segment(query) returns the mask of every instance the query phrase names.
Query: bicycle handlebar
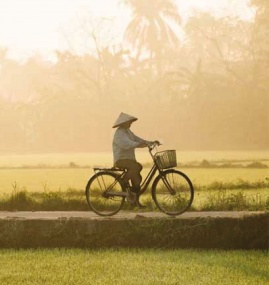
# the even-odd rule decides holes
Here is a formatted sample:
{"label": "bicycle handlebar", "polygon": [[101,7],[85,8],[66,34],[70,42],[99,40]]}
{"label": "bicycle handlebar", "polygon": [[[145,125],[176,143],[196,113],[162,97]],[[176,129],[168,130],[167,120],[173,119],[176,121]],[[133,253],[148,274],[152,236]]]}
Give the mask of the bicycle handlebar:
{"label": "bicycle handlebar", "polygon": [[161,143],[160,142],[156,140],[157,141],[152,142],[154,143],[147,144],[148,148],[150,152],[157,146],[161,145]]}

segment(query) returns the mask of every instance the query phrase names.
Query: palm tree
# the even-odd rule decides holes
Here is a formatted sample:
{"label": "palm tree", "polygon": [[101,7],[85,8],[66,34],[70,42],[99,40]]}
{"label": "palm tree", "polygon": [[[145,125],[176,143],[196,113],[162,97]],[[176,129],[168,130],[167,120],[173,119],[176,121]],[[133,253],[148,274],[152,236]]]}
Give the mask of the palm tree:
{"label": "palm tree", "polygon": [[125,32],[124,37],[132,46],[138,59],[143,51],[149,51],[151,60],[154,57],[159,56],[164,50],[166,48],[170,46],[175,46],[179,44],[179,39],[171,26],[172,22],[174,23],[174,28],[178,28],[178,26],[181,22],[181,18],[179,14],[174,0],[123,0],[124,3],[131,7],[133,16],[133,18],[127,27]]}

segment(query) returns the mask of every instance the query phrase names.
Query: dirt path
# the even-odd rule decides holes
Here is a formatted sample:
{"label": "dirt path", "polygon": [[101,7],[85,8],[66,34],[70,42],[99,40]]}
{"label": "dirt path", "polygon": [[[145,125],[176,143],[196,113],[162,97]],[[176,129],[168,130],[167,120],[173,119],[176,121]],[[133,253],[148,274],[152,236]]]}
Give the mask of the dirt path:
{"label": "dirt path", "polygon": [[111,217],[101,217],[92,212],[88,211],[73,211],[69,212],[65,211],[39,211],[35,212],[25,211],[20,211],[16,212],[0,212],[0,219],[15,219],[38,220],[50,220],[67,219],[74,218],[92,220],[102,220],[106,219],[119,220],[145,218],[146,219],[191,219],[208,217],[215,218],[241,218],[246,216],[250,216],[259,215],[265,212],[234,211],[216,212],[187,212],[183,214],[176,217],[170,217],[163,213],[159,212],[147,212],[143,211],[127,212],[122,211],[115,215]]}

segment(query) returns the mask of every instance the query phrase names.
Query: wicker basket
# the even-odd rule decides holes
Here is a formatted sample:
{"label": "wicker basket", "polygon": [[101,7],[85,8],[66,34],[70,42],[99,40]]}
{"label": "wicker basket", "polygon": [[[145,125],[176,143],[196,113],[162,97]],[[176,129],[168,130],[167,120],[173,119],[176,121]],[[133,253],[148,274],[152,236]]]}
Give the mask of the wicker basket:
{"label": "wicker basket", "polygon": [[174,150],[165,150],[167,151],[157,152],[154,157],[157,164],[159,168],[164,169],[175,167],[177,166],[176,151]]}

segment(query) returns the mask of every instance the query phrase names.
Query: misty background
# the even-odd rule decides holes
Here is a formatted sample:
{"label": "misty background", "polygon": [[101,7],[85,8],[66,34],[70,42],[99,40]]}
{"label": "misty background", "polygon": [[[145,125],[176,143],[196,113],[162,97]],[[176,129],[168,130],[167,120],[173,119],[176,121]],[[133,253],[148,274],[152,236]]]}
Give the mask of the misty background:
{"label": "misty background", "polygon": [[66,40],[70,47],[77,38],[86,48],[90,43],[94,45],[94,50],[89,48],[89,52],[81,55],[71,51],[55,51],[56,60],[52,62],[37,56],[32,56],[22,63],[8,57],[8,48],[0,47],[0,153],[17,152],[21,153],[42,152],[79,152],[110,151],[113,132],[112,126],[120,112],[126,112],[140,119],[131,126],[134,132],[144,138],[161,140],[166,146],[182,150],[269,150],[269,2],[265,0],[251,0],[249,4],[255,9],[255,17],[248,21],[233,17],[217,18],[210,13],[196,12],[183,23],[180,11],[172,0],[155,1],[129,0],[124,2],[132,10],[132,17],[126,27],[121,44],[112,44],[110,29],[111,23],[109,19],[93,18],[85,13],[66,35]]}

